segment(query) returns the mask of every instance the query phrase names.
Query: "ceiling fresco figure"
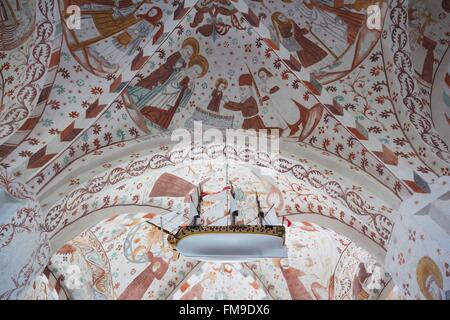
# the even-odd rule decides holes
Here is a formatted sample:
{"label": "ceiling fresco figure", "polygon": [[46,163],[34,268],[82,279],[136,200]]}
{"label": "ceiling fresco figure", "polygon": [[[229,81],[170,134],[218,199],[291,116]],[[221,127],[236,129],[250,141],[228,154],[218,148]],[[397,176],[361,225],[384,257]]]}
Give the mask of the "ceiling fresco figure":
{"label": "ceiling fresco figure", "polygon": [[[416,61],[416,70],[421,78],[431,85],[433,81],[434,71],[434,62],[435,58],[434,51],[437,45],[437,42],[428,36],[428,29],[438,22],[432,17],[431,13],[423,6],[418,6],[409,10],[408,15],[411,25],[417,27],[417,29],[412,29],[410,35],[414,40],[412,46],[416,49],[416,53],[420,54],[420,59],[422,63]],[[416,48],[418,44],[421,48]],[[420,66],[422,64],[422,69]]]}
{"label": "ceiling fresco figure", "polygon": [[372,5],[378,5],[380,9],[380,22],[383,23],[386,10],[385,1],[349,1],[299,0],[298,1],[276,2],[250,1],[249,6],[267,26],[271,34],[271,40],[282,44],[287,50],[303,57],[303,66],[309,70],[317,81],[323,84],[327,84],[343,77],[364,60],[376,44],[382,33],[377,29],[369,29],[366,24],[367,8]]}
{"label": "ceiling fresco figure", "polygon": [[155,257],[151,252],[148,252],[148,260],[150,264],[133,280],[118,298],[120,300],[136,300],[141,299],[149,287],[155,279],[160,280],[165,274],[168,268],[169,264],[163,259],[159,257]]}
{"label": "ceiling fresco figure", "polygon": [[64,11],[71,5],[78,5],[81,10],[81,29],[71,29],[65,24],[65,32],[70,50],[83,66],[93,73],[105,77],[116,72],[123,66],[130,62],[141,46],[156,27],[162,27],[161,21],[163,14],[162,10],[156,6],[151,6],[151,1],[145,0],[99,0],[95,1],[75,0],[64,1]]}
{"label": "ceiling fresco figure", "polygon": [[[192,28],[196,28],[196,31],[206,37],[211,37],[215,41],[218,36],[222,36],[228,33],[229,29],[233,26],[239,28],[240,26],[236,14],[238,11],[229,0],[199,0],[195,6],[196,12],[193,20],[190,25]],[[231,17],[231,25],[224,22],[223,17]],[[204,23],[205,17],[206,15],[206,23]]]}
{"label": "ceiling fresco figure", "polygon": [[279,41],[285,46],[288,51],[295,53],[298,55],[300,62],[303,67],[308,67],[320,61],[327,56],[327,52],[306,37],[305,35],[309,33],[308,29],[299,27],[292,19],[288,19],[282,12],[276,12],[272,14],[272,24],[275,30],[274,41],[275,43]]}
{"label": "ceiling fresco figure", "polygon": [[178,109],[186,106],[195,88],[195,81],[205,75],[208,69],[208,61],[202,55],[196,55],[190,60],[187,67],[177,72],[173,73],[171,77],[163,84],[154,88],[150,94],[138,102],[138,104],[145,104],[141,111],[144,116],[154,123],[165,129],[169,127],[171,121]]}
{"label": "ceiling fresco figure", "polygon": [[211,99],[207,107],[208,110],[214,112],[219,113],[219,111],[223,96],[223,92],[228,86],[228,82],[226,79],[220,78],[216,80],[214,89],[211,93]]}
{"label": "ceiling fresco figure", "polygon": [[[258,103],[253,94],[254,83],[254,79],[251,74],[247,73],[240,75],[239,79],[240,95],[240,101],[238,102],[229,101],[227,97],[224,97],[225,105],[224,103],[224,108],[233,111],[241,112],[243,119],[242,125],[241,129],[253,129],[257,131],[261,129],[281,129],[279,128],[271,127],[267,127],[264,123],[262,119],[259,115],[259,110]],[[254,88],[257,90],[257,87]]]}
{"label": "ceiling fresco figure", "polygon": [[[310,15],[311,21],[316,24],[326,28],[326,30],[331,31],[334,36],[341,41],[345,41],[349,44],[353,44],[359,31],[365,21],[365,16],[366,15],[352,12],[344,8],[344,1],[338,1],[304,0],[304,7],[311,11],[306,14]],[[331,1],[332,5],[329,4]]]}
{"label": "ceiling fresco figure", "polygon": [[198,54],[199,50],[199,43],[193,38],[188,38],[183,43],[181,50],[172,54],[171,56],[167,58],[166,62],[148,76],[140,81],[133,87],[127,89],[127,98],[141,110],[142,114],[152,122],[165,129],[168,128],[177,110],[186,106],[195,88],[195,80],[204,76],[207,72],[209,67],[207,59],[203,56]]}

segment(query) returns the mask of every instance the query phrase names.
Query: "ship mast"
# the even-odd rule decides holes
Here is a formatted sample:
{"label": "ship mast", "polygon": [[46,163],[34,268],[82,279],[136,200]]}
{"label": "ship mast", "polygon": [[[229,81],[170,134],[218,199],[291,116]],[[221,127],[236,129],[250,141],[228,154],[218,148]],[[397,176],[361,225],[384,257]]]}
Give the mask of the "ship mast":
{"label": "ship mast", "polygon": [[[225,173],[226,183],[225,187],[228,187],[229,183],[228,170],[228,158],[227,158],[225,150],[227,145],[227,138],[225,133],[225,143],[224,148],[225,166]],[[229,218],[231,214],[229,207],[229,204],[228,193],[227,191],[226,198],[226,204],[225,211],[229,213],[227,219],[227,227],[229,224]],[[233,220],[232,217],[231,219]]]}
{"label": "ship mast", "polygon": [[264,226],[263,225],[264,216],[265,216],[263,211],[262,211],[258,195],[257,191],[256,194],[256,199],[258,214],[258,218],[260,226]]}

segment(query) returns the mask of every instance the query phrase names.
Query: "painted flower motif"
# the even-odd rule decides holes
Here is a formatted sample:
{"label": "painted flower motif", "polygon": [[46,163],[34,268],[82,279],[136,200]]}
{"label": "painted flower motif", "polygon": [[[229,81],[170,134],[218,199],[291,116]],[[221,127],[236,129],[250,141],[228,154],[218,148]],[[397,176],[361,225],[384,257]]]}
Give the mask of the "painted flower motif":
{"label": "painted flower motif", "polygon": [[174,39],[171,37],[170,37],[166,40],[169,47],[173,47],[174,43]]}
{"label": "painted flower motif", "polygon": [[408,237],[410,241],[411,241],[415,242],[416,232],[417,231],[409,229],[408,231],[409,235]]}
{"label": "painted flower motif", "polygon": [[76,178],[72,178],[74,179],[71,179],[69,185],[79,185],[80,183],[80,179]]}
{"label": "painted flower motif", "polygon": [[79,113],[75,111],[73,111],[69,113],[69,117],[73,118],[77,118],[79,115]]}
{"label": "painted flower motif", "polygon": [[91,88],[91,94],[96,95],[101,95],[103,93],[103,89],[100,87],[95,86]]}
{"label": "painted flower motif", "polygon": [[44,119],[42,120],[41,121],[42,125],[46,127],[48,127],[52,125],[53,125],[54,122],[50,119]]}
{"label": "painted flower motif", "polygon": [[125,134],[123,130],[122,129],[118,129],[116,132],[116,136],[122,140],[126,139],[125,138]]}
{"label": "painted flower motif", "polygon": [[55,85],[54,87],[55,89],[57,94],[60,95],[64,93],[65,92],[65,88],[61,85]]}
{"label": "painted flower motif", "polygon": [[112,115],[112,114],[110,110],[106,110],[108,111],[105,111],[104,115],[106,119],[110,119]]}
{"label": "painted flower motif", "polygon": [[398,263],[401,265],[405,264],[405,259],[403,253],[399,253],[398,256]]}
{"label": "painted flower motif", "polygon": [[402,288],[403,286],[403,292],[405,295],[410,296],[411,294],[409,288],[409,284],[407,283],[403,283]]}
{"label": "painted flower motif", "polygon": [[64,52],[60,55],[63,59],[63,60],[67,62],[67,61],[71,61],[69,60],[71,59],[69,54],[65,52]]}

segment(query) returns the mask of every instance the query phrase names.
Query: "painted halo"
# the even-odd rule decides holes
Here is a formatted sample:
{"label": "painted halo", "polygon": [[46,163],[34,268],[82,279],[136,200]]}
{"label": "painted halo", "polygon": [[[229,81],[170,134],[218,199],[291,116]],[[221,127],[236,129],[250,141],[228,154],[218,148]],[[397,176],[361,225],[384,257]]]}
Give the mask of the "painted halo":
{"label": "painted halo", "polygon": [[417,280],[420,290],[425,297],[429,300],[434,300],[434,298],[428,289],[426,284],[427,280],[430,276],[433,276],[438,286],[442,291],[443,287],[443,280],[442,275],[436,263],[428,256],[423,256],[419,261],[417,265],[416,274]]}

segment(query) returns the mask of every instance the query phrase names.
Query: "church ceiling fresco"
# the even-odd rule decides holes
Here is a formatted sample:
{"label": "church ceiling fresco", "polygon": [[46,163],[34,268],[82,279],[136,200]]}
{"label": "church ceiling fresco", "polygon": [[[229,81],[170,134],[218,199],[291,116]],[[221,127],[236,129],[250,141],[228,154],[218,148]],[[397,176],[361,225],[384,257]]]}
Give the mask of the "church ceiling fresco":
{"label": "church ceiling fresco", "polygon": [[[287,246],[302,247],[285,261],[266,259],[251,263],[219,264],[198,262],[181,257],[176,261],[169,250],[162,248],[160,232],[145,221],[155,215],[150,213],[119,214],[96,225],[67,243],[53,256],[49,267],[52,273],[58,280],[69,297],[74,296],[80,299],[202,299],[210,298],[224,300],[231,299],[352,299],[356,297],[363,299],[373,299],[377,297],[386,284],[386,277],[377,273],[367,272],[364,278],[359,276],[357,271],[361,268],[372,269],[377,263],[363,250],[355,246],[347,239],[329,230],[307,223],[294,223],[288,234]],[[340,271],[336,266],[348,250],[361,267]],[[335,279],[351,281],[351,291],[346,297],[333,290]],[[317,253],[317,247],[325,246],[328,250],[326,257]],[[71,283],[81,281],[82,289],[71,289]],[[370,285],[371,281],[375,282],[374,289]]]}
{"label": "church ceiling fresco", "polygon": [[42,226],[43,220],[45,215],[38,201],[31,190],[22,182],[8,173],[4,168],[0,168],[0,202],[2,206],[2,214],[0,217],[0,268],[2,271],[0,275],[0,299],[21,299],[26,295],[33,283],[36,277],[40,275],[47,264],[51,254],[51,249],[49,243],[49,234],[43,230]]}
{"label": "church ceiling fresco", "polygon": [[[25,177],[33,177],[44,166],[55,165],[61,167],[61,163],[48,162],[58,153],[49,154],[46,147],[37,150],[45,136],[53,136],[61,142],[48,147],[68,152],[84,144],[68,143],[83,132],[83,127],[95,118],[81,120],[79,111],[69,111],[69,117],[62,113],[63,121],[53,121],[53,116],[62,106],[79,104],[80,100],[87,110],[86,115],[95,109],[105,113],[118,104],[125,105],[137,127],[148,133],[147,126],[156,130],[169,125],[167,120],[172,120],[171,129],[178,126],[191,127],[193,120],[200,120],[209,125],[217,127],[229,126],[233,122],[236,127],[259,126],[284,129],[283,134],[294,141],[299,140],[336,154],[371,174],[401,198],[408,196],[410,190],[417,192],[427,192],[429,183],[442,173],[426,165],[416,151],[402,134],[403,130],[396,119],[388,93],[376,90],[383,90],[384,65],[380,42],[371,47],[371,59],[367,58],[348,75],[326,86],[327,90],[336,100],[331,104],[321,101],[315,90],[309,90],[298,81],[298,73],[289,68],[271,50],[258,34],[259,30],[245,21],[246,15],[224,5],[225,10],[217,10],[221,5],[208,3],[208,5],[199,3],[188,14],[148,62],[124,90],[122,96],[108,107],[96,100],[91,104],[87,99],[81,100],[67,94],[66,88],[61,89],[59,95],[65,99],[71,99],[72,103],[50,99],[55,109],[47,120],[38,122],[46,126],[39,138],[29,140],[32,145],[25,150],[18,149],[3,161],[14,166],[17,173]],[[181,95],[179,90],[171,92],[168,106],[181,97],[175,114],[161,106],[166,102],[158,100],[182,74],[184,69],[188,73],[208,66],[207,73],[195,81]],[[197,67],[183,69],[183,64],[173,70],[174,57],[181,52],[192,50],[189,41],[199,50]],[[247,103],[257,102],[253,108],[259,115],[253,124],[237,109],[247,104],[232,104],[236,102],[242,103],[241,90],[244,96],[252,93]],[[86,84],[85,77],[92,77],[92,73],[74,65],[65,69],[77,69],[81,79],[71,79],[70,83]],[[237,69],[233,57],[235,47],[243,51],[243,62]],[[203,22],[207,15],[213,15],[221,21],[213,27]],[[352,128],[339,121],[353,112]],[[166,81],[159,80],[153,83],[152,76],[162,74],[164,69]],[[67,62],[76,64],[78,60],[70,59],[73,54],[67,53]],[[145,113],[151,109],[152,116],[140,116],[137,109]],[[382,78],[370,84],[374,78],[371,69]],[[383,110],[372,106],[381,103],[387,108]],[[157,100],[162,108],[150,108]],[[105,90],[101,89],[97,95],[103,99]],[[377,87],[375,91],[366,91],[368,87]],[[169,115],[166,120],[159,120],[164,114]],[[56,128],[61,124],[66,122],[66,128]],[[251,79],[244,80],[248,70]],[[340,139],[336,139],[336,131],[341,133]],[[353,94],[351,102],[344,102]],[[68,124],[67,118],[76,119]],[[245,82],[250,80],[250,90]],[[136,103],[138,93],[142,98]],[[227,104],[223,99],[233,99]],[[100,81],[94,84],[101,88]],[[147,23],[144,19],[137,24]],[[120,81],[122,87],[127,81]],[[302,4],[307,10],[309,5]],[[77,128],[80,121],[84,124]],[[275,30],[273,26],[267,30]]]}
{"label": "church ceiling fresco", "polygon": [[[306,1],[260,1],[250,0],[246,2],[248,6],[268,28],[270,32],[270,38],[276,47],[283,46],[298,59],[303,67],[308,69],[320,83],[325,84],[338,80],[353,70],[360,62],[366,58],[381,36],[380,30],[368,28],[366,22],[368,18],[367,9],[369,5],[377,3],[384,5],[385,1],[361,1],[349,2],[346,6],[343,2],[304,0]],[[386,6],[382,5],[379,20],[383,22],[386,15]]]}
{"label": "church ceiling fresco", "polygon": [[[256,70],[252,76],[255,83],[252,88],[263,102],[257,104],[256,109],[261,109],[260,121],[269,123],[266,127],[281,127],[291,140],[305,141],[320,149],[329,151],[350,162],[369,173],[392,190],[397,196],[404,197],[409,194],[407,184],[399,180],[371,153],[349,131],[326,112],[309,91],[295,81],[295,77],[291,76],[288,69],[278,69],[277,56],[272,53],[269,58],[260,58],[270,51],[264,43],[260,43],[251,28],[246,29],[251,36],[244,33],[243,40],[233,27],[223,36],[218,35],[215,42],[208,38],[197,37],[204,40],[199,50],[204,50],[200,56],[209,58],[208,73],[204,77],[210,77],[195,85],[196,89],[189,93],[191,97],[189,104],[177,109],[177,113],[171,116],[174,122],[171,127],[192,127],[192,120],[201,120],[205,123],[217,127],[227,126],[232,119],[238,128],[244,124],[241,113],[224,108],[217,98],[225,93],[215,88],[217,81],[226,80],[227,92],[235,95],[230,97],[237,101],[241,100],[239,87],[246,91],[245,86],[239,86],[239,76],[235,71],[232,57],[234,45],[223,48],[211,48],[216,43],[225,38],[224,46],[235,41],[240,48],[248,47],[244,59],[249,63],[243,63],[240,68],[243,74],[252,67]],[[197,33],[187,22],[183,22],[179,27],[185,31],[168,39],[159,50],[165,54],[154,58],[157,63],[151,60],[124,91],[123,97],[115,101],[110,108],[116,108],[123,103],[136,123],[130,126],[140,127],[145,131],[143,124],[143,117],[136,114],[136,105],[129,99],[128,89],[134,92],[144,92],[149,89],[135,84],[146,78],[146,84],[164,68],[169,67],[165,57],[178,54],[176,43],[183,43],[192,37],[185,36]],[[50,167],[57,167],[59,173],[64,166],[61,155],[59,159],[48,163],[42,171],[34,176],[41,181],[42,173]],[[69,153],[72,159],[76,154],[72,151],[82,146],[87,151],[86,142],[79,139],[65,150],[65,159]],[[153,132],[161,128],[148,120],[145,120]],[[160,85],[153,91],[153,95],[162,90],[167,90],[168,82],[166,86]],[[210,112],[207,107],[215,109],[218,102],[220,113]],[[228,63],[228,68],[222,68],[226,64],[220,63],[228,58],[227,53],[231,57]],[[100,142],[91,139],[90,144],[98,147]],[[219,60],[215,54],[218,49],[222,52]],[[164,112],[153,108],[153,114]],[[96,123],[90,130],[98,131]],[[189,13],[185,20],[194,19]],[[224,88],[226,83],[220,83],[219,88]],[[336,136],[337,132],[342,133],[339,140]],[[299,119],[292,123],[286,119]],[[30,153],[22,153],[26,159]],[[255,61],[261,66],[255,68]],[[117,132],[110,132],[116,138]],[[153,66],[152,73],[147,69]],[[21,175],[28,172],[18,171]],[[266,61],[273,61],[272,66]],[[296,100],[300,95],[304,98]],[[250,97],[249,103],[255,99]],[[188,101],[181,99],[179,103]],[[180,74],[174,71],[174,76]],[[283,75],[288,78],[283,81]],[[209,90],[213,96],[208,95]],[[88,135],[83,135],[83,140]],[[89,147],[90,152],[94,149]],[[213,84],[211,87],[204,87]]]}
{"label": "church ceiling fresco", "polygon": [[[20,128],[25,132],[29,131],[39,119],[38,115],[43,107],[42,100],[51,88],[51,84],[56,72],[56,66],[59,60],[59,48],[61,44],[61,37],[58,29],[57,14],[54,1],[47,2],[42,0],[36,1],[8,0],[2,2],[1,13],[2,45],[0,51],[0,141],[2,145],[0,153],[2,159],[17,146],[19,141],[24,140],[23,133],[16,136],[12,135]],[[14,48],[8,48],[14,44]]]}
{"label": "church ceiling fresco", "polygon": [[440,217],[448,216],[448,202],[450,195],[447,187],[450,181],[447,177],[442,177],[433,187],[435,192],[423,198],[419,198],[414,201],[405,202],[399,210],[399,216],[392,234],[389,246],[390,250],[386,257],[385,266],[401,290],[402,299],[448,300],[450,296],[450,256],[448,244],[450,240],[450,231],[448,223],[441,223]]}
{"label": "church ceiling fresco", "polygon": [[39,275],[25,295],[24,300],[59,300],[58,292],[56,290],[49,281],[49,279],[44,275]]}
{"label": "church ceiling fresco", "polygon": [[[105,77],[85,69],[74,57],[72,52],[68,45],[66,36],[64,36],[61,50],[56,54],[59,58],[56,69],[57,73],[52,84],[41,98],[41,107],[25,130],[20,130],[11,141],[2,145],[1,155],[5,164],[16,166],[24,177],[31,175],[66,147],[86,128],[94,122],[105,109],[115,98],[123,87],[156,50],[160,43],[172,30],[179,22],[188,10],[183,1],[175,10],[171,4],[161,2],[161,11],[165,12],[165,17],[160,19],[167,19],[165,25],[166,31],[162,33],[152,29],[152,37],[146,37],[146,42],[139,45],[133,53],[132,61],[114,74],[110,74]],[[104,4],[93,10],[111,14],[115,6],[113,1],[99,1]],[[131,1],[125,1],[124,6],[133,8],[137,5]],[[108,36],[110,43],[119,35],[115,33]],[[40,0],[50,5],[58,7],[58,4],[52,1],[48,3]],[[127,32],[128,28],[123,25],[123,32]],[[140,14],[133,11],[128,15]]]}
{"label": "church ceiling fresco", "polygon": [[[395,65],[385,53],[389,51],[396,39],[387,39],[385,33],[378,42],[372,44],[366,52],[367,58],[358,60],[347,73],[342,74],[332,82],[322,81],[327,93],[337,100],[344,108],[344,114],[336,117],[371,151],[415,192],[423,192],[429,189],[425,184],[435,181],[437,177],[447,172],[448,166],[448,148],[443,140],[437,135],[432,132],[432,120],[426,115],[421,116],[415,115],[411,118],[416,123],[421,119],[425,126],[420,129],[421,139],[433,136],[434,141],[432,145],[438,155],[436,160],[433,153],[419,152],[419,147],[416,143],[417,139],[414,135],[414,131],[409,129],[410,125],[402,123],[397,114],[403,107],[394,107],[397,99],[390,87],[394,85],[387,77],[395,70]],[[347,19],[331,19],[331,17],[339,17],[344,11],[349,9],[356,14],[360,8],[370,5],[371,1],[359,1],[346,7],[324,8],[323,3],[315,1],[316,5],[311,5],[314,1],[304,1],[295,8],[299,9],[297,13],[293,10],[294,4],[278,3],[283,14],[292,19],[294,15],[314,8],[308,15],[321,16],[325,21],[320,20],[324,25],[339,24],[347,31],[347,35],[352,34],[354,20]],[[447,15],[441,12],[436,15],[443,24],[448,26]],[[359,39],[369,36],[362,30],[367,27],[360,25],[360,31],[356,33]],[[268,17],[263,6],[254,4],[255,9],[258,5],[264,17]],[[448,45],[448,35],[444,34],[441,41],[444,45]],[[340,58],[336,60],[337,64],[341,61],[354,61],[350,59]],[[276,31],[276,22],[274,27],[268,21],[269,27]],[[436,163],[442,163],[441,168],[436,168]],[[385,20],[383,14],[380,20]],[[336,25],[334,30],[340,30]],[[299,23],[308,19],[301,19]],[[321,81],[319,76],[316,80]]]}
{"label": "church ceiling fresco", "polygon": [[[47,210],[45,229],[53,235],[74,221],[102,208],[126,204],[133,205],[150,205],[171,210],[182,210],[186,205],[186,196],[195,185],[204,181],[204,189],[215,192],[226,185],[226,161],[223,152],[223,145],[210,145],[204,154],[198,152],[202,149],[183,150],[183,156],[173,151],[162,152],[159,148],[149,155],[133,154],[131,158],[117,159],[117,165],[102,163],[99,174],[78,186],[77,178],[69,178],[65,185],[59,184],[59,193],[42,203]],[[250,160],[228,160],[228,179],[236,185],[239,191],[238,201],[246,205],[253,202],[256,190],[263,198],[263,205],[268,208],[274,204],[279,215],[317,214],[334,219],[360,232],[365,238],[384,249],[393,225],[393,209],[375,195],[362,194],[362,186],[349,184],[341,177],[333,172],[301,158],[294,160],[270,158],[270,162],[264,165],[256,165],[255,161],[262,155],[246,154],[240,152],[239,156]],[[175,193],[172,186],[180,184],[182,189],[174,195],[157,192],[166,186]],[[74,185],[78,187],[67,193],[64,191]],[[198,161],[190,160],[195,153]],[[92,176],[95,172],[86,172],[86,176]],[[257,210],[250,205],[247,210]],[[169,182],[165,181],[170,172]],[[161,145],[162,150],[168,148]],[[48,207],[54,201],[55,205]]]}
{"label": "church ceiling fresco", "polygon": [[426,6],[422,1],[412,1],[408,15],[409,21],[409,34],[410,44],[416,79],[420,89],[418,93],[427,108],[423,111],[431,114],[432,119],[438,131],[447,142],[450,137],[449,124],[450,115],[449,106],[449,82],[448,78],[449,54],[448,48],[449,34],[448,30],[450,23],[448,1],[441,6]]}
{"label": "church ceiling fresco", "polygon": [[[0,5],[0,160],[4,187],[15,179],[32,195],[24,207],[35,206],[37,224],[33,236],[56,238],[83,219],[97,223],[92,213],[127,205],[150,206],[164,210],[185,210],[186,196],[194,185],[204,181],[206,189],[215,190],[225,185],[224,153],[230,160],[229,178],[238,184],[240,205],[251,203],[256,190],[261,194],[266,208],[275,205],[279,216],[319,215],[357,232],[360,238],[386,252],[397,217],[396,207],[408,198],[429,194],[440,177],[450,175],[450,56],[449,49],[450,6],[448,0],[425,1],[255,0],[32,0],[4,0]],[[170,283],[151,284],[141,298],[159,298],[168,296],[166,285],[173,289],[172,296],[221,295],[211,279],[227,282],[225,274],[234,275],[250,286],[236,295],[243,298],[282,298],[291,288],[255,276],[255,270],[271,270],[281,279],[291,274],[274,263],[259,267],[255,265],[219,266],[208,263],[197,268],[189,261],[178,268],[188,274]],[[228,153],[213,145],[203,146],[203,162],[193,164],[185,154],[179,156],[167,141],[176,128],[192,129],[195,121],[201,121],[204,127],[243,129],[280,129],[284,148],[279,159],[257,159],[244,150]],[[336,268],[333,280],[331,270],[324,270],[317,279],[307,278],[303,297],[340,299],[369,298],[377,296],[360,290],[369,273],[378,272],[359,264],[371,258],[359,252],[353,239],[348,247],[330,247],[329,254]],[[109,299],[136,294],[125,289],[131,282],[115,291],[108,265],[109,254],[92,228],[84,233],[72,258],[97,277],[102,291],[73,292],[73,297],[84,296]],[[10,276],[17,279],[0,295],[14,297],[40,273],[48,253],[47,242],[29,254],[35,258],[42,253],[42,260],[32,262],[30,278],[24,279],[18,273]],[[1,228],[6,236],[1,252],[10,252],[18,230],[11,221],[2,221]],[[376,2],[380,3],[381,30],[368,28],[368,7]],[[71,5],[79,6],[82,14],[81,29],[72,29],[68,21]],[[52,291],[41,278],[28,295],[38,298]],[[406,298],[428,298],[418,283]],[[136,272],[144,270],[151,258],[145,257]],[[85,260],[92,247],[96,247],[94,259]],[[186,290],[177,285],[184,278]],[[23,219],[20,209],[14,221]],[[17,263],[24,269],[25,260]]]}

